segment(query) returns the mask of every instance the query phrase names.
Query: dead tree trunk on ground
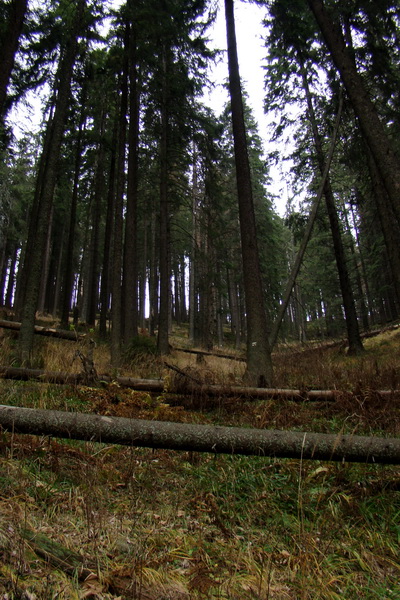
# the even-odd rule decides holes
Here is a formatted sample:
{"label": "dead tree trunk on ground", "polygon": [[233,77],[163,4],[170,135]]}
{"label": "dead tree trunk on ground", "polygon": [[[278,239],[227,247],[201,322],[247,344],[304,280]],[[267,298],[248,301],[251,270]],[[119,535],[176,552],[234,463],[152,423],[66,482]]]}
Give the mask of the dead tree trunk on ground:
{"label": "dead tree trunk on ground", "polygon": [[348,462],[400,464],[400,439],[314,433],[215,426],[141,420],[88,414],[14,407],[0,405],[0,425],[9,432],[39,435],[49,435],[54,437],[133,446],[213,453],[234,454]]}
{"label": "dead tree trunk on ground", "polygon": [[[352,396],[352,391],[343,392],[339,390],[316,390],[280,388],[261,388],[241,386],[228,386],[212,384],[203,384],[198,380],[187,375],[182,371],[182,379],[173,385],[170,384],[166,392],[165,383],[162,379],[143,379],[127,377],[118,377],[114,378],[106,374],[99,374],[96,378],[88,377],[87,371],[79,373],[54,372],[41,370],[15,367],[0,366],[0,378],[26,381],[33,380],[44,383],[82,385],[106,385],[114,382],[123,387],[127,387],[139,391],[146,391],[152,393],[163,393],[190,397],[191,394],[222,398],[234,397],[243,398],[248,400],[257,399],[273,399],[297,401],[334,401],[345,394]],[[389,389],[387,390],[373,390],[374,394],[383,397],[393,397],[400,393],[399,389]]]}
{"label": "dead tree trunk on ground", "polygon": [[[82,340],[85,336],[85,334],[79,334],[74,331],[62,330],[51,328],[47,328],[39,326],[34,326],[34,333],[40,335],[59,338],[74,341]],[[9,321],[5,320],[0,320],[0,328],[9,329],[19,331],[21,326],[20,322]]]}

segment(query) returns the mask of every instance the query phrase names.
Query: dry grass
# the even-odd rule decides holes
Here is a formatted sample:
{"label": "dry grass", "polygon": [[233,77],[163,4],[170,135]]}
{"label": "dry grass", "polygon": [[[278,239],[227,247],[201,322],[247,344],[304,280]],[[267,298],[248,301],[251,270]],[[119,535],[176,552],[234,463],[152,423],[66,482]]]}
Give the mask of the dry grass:
{"label": "dry grass", "polygon": [[[183,600],[246,599],[275,600],[400,599],[400,566],[398,556],[400,536],[399,467],[355,465],[282,459],[217,456],[119,447],[3,433],[0,438],[0,597],[4,599],[92,599]],[[383,402],[373,390],[393,387],[399,366],[399,337],[395,332],[366,341],[367,353],[360,359],[351,359],[337,349],[285,353],[274,358],[278,386],[344,389],[337,403],[298,403],[278,401],[248,402],[234,398],[203,411],[187,409],[184,402],[174,407],[165,394],[156,397],[111,385],[100,389],[44,385],[31,382],[0,381],[3,403],[175,421],[222,423],[265,427],[399,435],[399,393]],[[229,384],[239,382],[243,364],[209,356],[201,366],[193,355],[174,353],[167,361],[207,381]],[[47,370],[80,371],[73,344],[43,338],[36,341],[40,361]],[[171,376],[171,370],[155,357],[139,358],[124,365],[123,374],[141,377]],[[98,344],[94,353],[97,372],[111,372],[107,346]],[[71,569],[71,559],[60,563],[55,552],[60,549],[79,552],[82,568]],[[0,352],[1,365],[13,355],[13,336],[4,335]],[[26,536],[27,529],[37,537]]]}

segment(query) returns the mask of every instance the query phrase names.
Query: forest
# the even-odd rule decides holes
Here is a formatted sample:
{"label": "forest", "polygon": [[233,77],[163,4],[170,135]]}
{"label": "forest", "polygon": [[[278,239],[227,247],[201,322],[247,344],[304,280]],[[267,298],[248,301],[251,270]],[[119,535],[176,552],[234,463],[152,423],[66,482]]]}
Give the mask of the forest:
{"label": "forest", "polygon": [[[319,600],[397,598],[400,593],[399,537],[400,287],[400,6],[391,0],[59,0],[0,0],[0,459],[0,595],[4,600],[66,598],[189,600],[202,599]],[[270,140],[263,139],[246,90],[246,68],[239,66],[235,7],[258,5],[264,52],[262,97]],[[228,100],[219,114],[206,99],[210,89],[224,85]],[[272,170],[285,173],[286,207],[271,188]],[[216,49],[212,31],[218,14],[225,20],[226,46]],[[214,65],[226,61],[225,80],[213,80]]]}
{"label": "forest", "polygon": [[[206,348],[232,341],[238,349],[244,341],[261,346],[265,364],[276,340],[300,340],[348,336],[349,352],[362,352],[360,330],[397,320],[398,313],[398,195],[397,120],[398,10],[395,2],[324,3],[320,2],[265,2],[265,111],[274,114],[270,136],[284,147],[290,138],[290,153],[266,155],[245,94],[230,89],[231,101],[219,116],[202,102],[211,62],[218,60],[218,52],[210,49],[208,34],[218,5],[206,2],[126,2],[117,10],[97,2],[2,3],[2,53],[4,65],[1,84],[2,147],[1,178],[1,302],[22,323],[19,350],[22,364],[33,361],[33,328],[36,313],[53,315],[67,329],[75,318],[110,339],[112,362],[117,367],[125,348],[141,329],[156,335],[159,353],[168,354],[171,323],[187,323],[192,344]],[[283,219],[276,213],[273,197],[266,192],[270,163],[292,160],[292,190]],[[14,137],[12,127],[17,108],[32,93],[41,99],[43,115],[39,134]],[[236,106],[245,130],[245,141],[232,128],[231,108]],[[238,187],[235,172],[251,180]],[[271,368],[258,374],[267,381],[272,379]]]}

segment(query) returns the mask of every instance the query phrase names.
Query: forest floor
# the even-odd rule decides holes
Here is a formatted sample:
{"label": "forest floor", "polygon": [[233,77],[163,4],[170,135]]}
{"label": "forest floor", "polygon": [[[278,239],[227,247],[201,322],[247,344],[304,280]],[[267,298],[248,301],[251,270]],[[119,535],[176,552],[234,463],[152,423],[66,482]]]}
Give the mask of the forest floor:
{"label": "forest floor", "polygon": [[[0,433],[0,600],[98,599],[177,600],[251,599],[268,600],[400,600],[400,466],[393,466],[218,455],[143,449],[5,433]],[[280,429],[385,436],[400,436],[400,390],[382,398],[375,391],[400,389],[400,328],[365,340],[366,353],[360,357],[348,357],[342,347],[284,346],[274,356],[276,387],[342,390],[335,402],[296,402],[274,399],[253,401],[234,398],[197,401],[182,397],[180,403],[171,403],[166,393],[156,397],[112,384],[96,388],[0,380],[2,404],[150,419]],[[207,356],[198,364],[194,355],[173,351],[167,362],[182,369],[189,369],[208,383],[238,384],[244,368],[243,362]],[[81,370],[74,342],[37,337],[38,366],[50,370],[74,372]],[[155,356],[131,354],[120,374],[146,378],[173,378],[173,372]],[[0,365],[11,364],[15,342],[13,333],[1,332]],[[98,373],[110,372],[108,346],[99,343],[93,354]],[[175,331],[171,344],[184,345],[183,331]]]}

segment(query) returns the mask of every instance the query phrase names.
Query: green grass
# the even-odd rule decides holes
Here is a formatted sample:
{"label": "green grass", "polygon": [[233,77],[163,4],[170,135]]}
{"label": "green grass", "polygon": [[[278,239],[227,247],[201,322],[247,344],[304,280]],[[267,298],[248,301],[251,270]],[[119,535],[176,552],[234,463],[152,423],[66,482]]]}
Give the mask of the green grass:
{"label": "green grass", "polygon": [[[15,447],[12,460],[3,456],[0,465],[8,474],[8,501],[15,505],[9,517],[17,532],[21,521],[68,547],[80,547],[84,555],[98,561],[100,598],[155,596],[162,590],[183,598],[322,598],[393,598],[385,590],[395,591],[399,576],[398,549],[400,500],[397,492],[386,487],[397,475],[394,467],[305,463],[287,460],[201,455],[92,446],[78,449],[64,443],[32,440],[29,450],[25,444]],[[16,535],[15,539],[24,557],[26,574],[17,581],[20,589],[28,589],[43,599],[43,568],[53,580],[51,592],[65,597],[84,588],[84,584],[70,579],[65,592],[60,591],[66,584],[65,574],[38,562],[37,557],[30,557],[25,542]],[[12,553],[4,551],[3,557],[15,574],[18,566]],[[0,590],[6,592],[5,578],[0,578]]]}
{"label": "green grass", "polygon": [[[15,435],[0,433],[0,596],[12,600],[31,598],[38,600],[62,599],[223,600],[391,600],[400,598],[400,522],[400,467],[191,453],[121,447],[100,444]],[[360,359],[350,359],[335,350],[274,358],[280,385],[334,387],[346,390],[335,403],[299,403],[274,400],[247,403],[238,398],[208,406],[206,412],[168,404],[168,395],[162,394],[157,398],[113,385],[97,389],[0,380],[2,403],[50,409],[90,412],[143,418],[329,432],[399,435],[399,393],[383,401],[373,391],[389,384],[399,359],[398,336],[390,335],[386,344],[369,340],[368,353]],[[44,539],[48,549],[52,542],[79,553],[92,575],[86,579],[39,548]],[[152,364],[134,364],[138,374],[161,368]],[[23,534],[28,528],[38,535],[35,544]],[[42,355],[51,356],[51,343],[43,341]],[[207,378],[212,367],[211,360],[205,366]],[[347,393],[359,383],[357,395]],[[218,366],[214,366],[215,379],[219,376]]]}

